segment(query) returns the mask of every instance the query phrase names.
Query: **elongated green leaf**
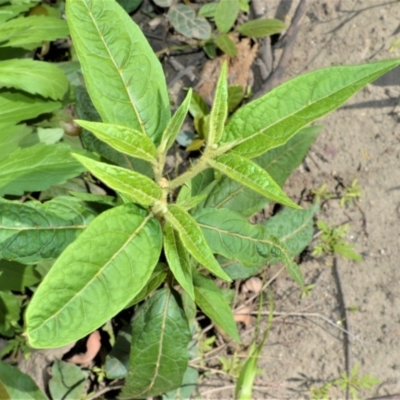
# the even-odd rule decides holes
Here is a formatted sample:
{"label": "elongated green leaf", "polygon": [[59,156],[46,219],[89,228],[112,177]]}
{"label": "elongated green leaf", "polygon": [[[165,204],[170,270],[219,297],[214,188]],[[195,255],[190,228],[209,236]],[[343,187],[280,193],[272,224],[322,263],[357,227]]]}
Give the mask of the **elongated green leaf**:
{"label": "elongated green leaf", "polygon": [[204,313],[206,315],[217,325],[221,328],[232,338],[237,342],[240,343],[241,341],[233,315],[232,311],[226,299],[221,290],[211,279],[199,274],[193,275],[194,281],[195,299],[196,303]]}
{"label": "elongated green leaf", "polygon": [[285,23],[279,20],[275,19],[258,19],[256,20],[249,21],[239,26],[238,30],[242,35],[257,38],[268,36],[278,33],[282,32],[286,27]]}
{"label": "elongated green leaf", "polygon": [[0,161],[8,156],[12,152],[17,149],[20,142],[25,138],[32,132],[32,128],[25,126],[27,125],[0,124],[0,145],[2,150],[0,154]]}
{"label": "elongated green leaf", "polygon": [[12,90],[11,92],[4,89],[0,89],[0,108],[2,111],[0,115],[0,124],[15,124],[21,121],[31,119],[45,113],[49,113],[61,108],[62,104],[59,102],[45,100],[32,95]]}
{"label": "elongated green leaf", "polygon": [[68,89],[68,81],[64,73],[54,65],[46,62],[37,61],[29,59],[15,59],[11,60],[0,61],[0,87],[16,88],[32,94],[38,94],[44,97],[49,97],[55,100],[61,100],[64,96]]}
{"label": "elongated green leaf", "polygon": [[[282,186],[292,172],[303,160],[322,127],[320,126],[312,126],[301,130],[284,145],[269,151],[253,160],[268,172],[278,185]],[[238,212],[248,217],[260,210],[268,204],[269,200],[261,195],[224,175],[214,186],[208,195],[207,199],[199,206],[207,208],[229,208]]]}
{"label": "elongated green leaf", "polygon": [[235,151],[248,157],[255,157],[264,153],[268,150],[283,144],[295,134],[300,129],[337,108],[363,87],[400,64],[400,59],[395,59],[356,66],[342,66],[323,69],[297,77],[269,92],[262,97],[248,104],[237,111],[229,121],[225,129],[222,142],[227,143],[239,140],[239,144],[235,147]]}
{"label": "elongated green leaf", "polygon": [[173,229],[171,225],[167,223],[164,227],[164,250],[170,268],[175,278],[192,299],[194,300],[194,293],[192,275],[191,267],[188,253],[182,243],[177,232]]}
{"label": "elongated green leaf", "polygon": [[272,200],[296,209],[301,208],[287,197],[280,187],[262,167],[247,159],[233,153],[230,153],[219,156],[212,160],[209,160],[209,165],[220,171],[232,179],[237,181],[243,185]]}
{"label": "elongated green leaf", "polygon": [[1,7],[0,12],[0,23],[2,23],[11,19],[26,11],[28,11],[34,5],[27,3],[29,4],[14,4],[3,6]]}
{"label": "elongated green leaf", "polygon": [[98,216],[80,236],[65,250],[52,267],[35,293],[26,313],[26,334],[31,346],[39,348],[53,348],[65,345],[83,337],[92,332],[124,308],[127,303],[138,294],[148,281],[157,262],[161,251],[161,228],[159,222],[145,211],[131,203],[111,209]]}
{"label": "elongated green leaf", "polygon": [[231,57],[233,57],[237,55],[238,49],[236,45],[228,35],[224,34],[219,36],[218,36],[214,41],[218,48]]}
{"label": "elongated green leaf", "polygon": [[223,132],[228,112],[228,99],[227,76],[227,67],[226,63],[223,63],[220,74],[215,94],[213,106],[211,110],[209,122],[209,130],[207,140],[208,145],[217,144],[221,139]]}
{"label": "elongated green leaf", "polygon": [[169,123],[162,136],[160,147],[157,151],[162,152],[169,149],[173,144],[178,135],[184,120],[186,116],[190,106],[192,97],[192,90],[190,88],[184,101],[176,111]]}
{"label": "elongated green leaf", "polygon": [[204,100],[198,93],[194,92],[192,94],[191,101],[189,107],[189,113],[193,116],[191,117],[196,118],[197,116],[202,117],[209,114],[209,108],[207,104]]}
{"label": "elongated green leaf", "polygon": [[35,269],[34,265],[23,265],[16,262],[12,262],[4,260],[0,260],[0,291],[6,291],[11,290],[15,291],[24,292],[25,291],[25,287],[33,285],[37,283],[41,280],[41,276]]}
{"label": "elongated green leaf", "polygon": [[214,18],[215,16],[215,22],[219,31],[222,33],[227,33],[233,26],[238,16],[239,10],[239,0],[220,0],[216,8]]}
{"label": "elongated green leaf", "polygon": [[153,205],[160,198],[162,193],[160,187],[155,184],[152,180],[143,175],[133,171],[100,162],[94,161],[86,157],[73,154],[75,158],[81,162],[89,171],[113,189],[119,192],[126,194],[139,203],[143,205]]}
{"label": "elongated green leaf", "polygon": [[3,384],[0,379],[0,398],[4,400],[12,400],[8,391],[4,384]]}
{"label": "elongated green leaf", "polygon": [[104,0],[75,0],[66,3],[67,18],[75,48],[80,61],[87,88],[95,106],[105,123],[123,124],[148,135],[157,145],[170,119],[169,99],[163,71],[161,65],[140,29],[132,20],[128,14],[114,1]]}
{"label": "elongated green leaf", "polygon": [[190,254],[202,265],[209,270],[215,275],[225,280],[230,280],[229,278],[216,261],[206,241],[201,229],[193,218],[182,208],[172,204],[168,206],[168,211],[165,215],[166,219],[179,234],[182,242]]}
{"label": "elongated green leaf", "polygon": [[136,313],[132,325],[132,336],[130,362],[130,370],[120,398],[124,399],[152,397],[174,389],[180,386],[188,363],[188,352],[187,347],[191,337],[189,326],[185,315],[180,305],[181,302],[176,292],[171,292],[168,288],[159,291],[145,303]]}
{"label": "elongated green leaf", "polygon": [[75,177],[85,170],[70,154],[70,150],[69,146],[63,144],[51,145],[39,144],[31,147],[15,150],[6,158],[0,162],[0,195],[8,194],[21,195],[25,191],[39,191],[44,190],[55,184],[59,184],[64,183],[67,179]]}
{"label": "elongated green leaf", "polygon": [[3,385],[7,391],[10,397],[8,398],[15,400],[47,400],[47,398],[40,390],[30,376],[27,375],[18,370],[18,369],[11,366],[0,360],[0,386]]}
{"label": "elongated green leaf", "polygon": [[140,131],[123,126],[122,125],[108,124],[78,120],[74,121],[82,127],[90,131],[98,138],[117,150],[128,155],[148,161],[152,162],[156,162],[156,149],[151,139],[146,135]]}
{"label": "elongated green leaf", "polygon": [[206,3],[201,6],[198,12],[199,16],[201,16],[207,18],[214,18],[215,16],[215,12],[218,5],[218,3]]}
{"label": "elongated green leaf", "polygon": [[14,19],[0,25],[0,47],[21,47],[28,50],[32,50],[42,45],[42,41],[50,41],[67,37],[69,33],[68,27],[66,21],[58,18],[46,16],[31,16],[27,17]]}
{"label": "elongated green leaf", "polygon": [[26,264],[33,264],[41,260],[57,258],[61,253],[88,225],[95,216],[94,212],[77,199],[65,197],[59,197],[45,203],[33,202],[22,203],[3,200],[0,201],[0,258],[17,261]]}

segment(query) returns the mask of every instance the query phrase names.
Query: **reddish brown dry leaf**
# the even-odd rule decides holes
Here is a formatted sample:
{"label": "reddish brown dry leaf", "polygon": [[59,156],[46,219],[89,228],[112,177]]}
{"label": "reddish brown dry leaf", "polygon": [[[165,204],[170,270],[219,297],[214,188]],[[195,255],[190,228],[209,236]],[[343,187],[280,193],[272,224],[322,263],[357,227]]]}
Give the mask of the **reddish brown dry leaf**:
{"label": "reddish brown dry leaf", "polygon": [[247,329],[250,325],[251,327],[252,320],[251,313],[252,309],[248,306],[240,306],[238,309],[234,310],[234,318],[235,322],[242,322],[245,326]]}
{"label": "reddish brown dry leaf", "polygon": [[99,351],[101,347],[101,337],[99,331],[95,330],[89,337],[86,344],[87,348],[86,353],[78,354],[66,361],[76,364],[80,364],[83,366],[88,366],[95,357]]}

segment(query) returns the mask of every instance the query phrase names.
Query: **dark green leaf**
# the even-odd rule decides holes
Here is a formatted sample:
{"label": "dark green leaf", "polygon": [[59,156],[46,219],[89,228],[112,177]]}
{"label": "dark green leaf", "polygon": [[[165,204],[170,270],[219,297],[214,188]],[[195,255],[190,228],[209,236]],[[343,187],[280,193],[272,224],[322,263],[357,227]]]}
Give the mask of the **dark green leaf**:
{"label": "dark green leaf", "polygon": [[182,383],[180,387],[163,395],[163,400],[172,399],[170,400],[183,399],[188,399],[192,398],[192,393],[196,390],[198,383],[199,373],[197,369],[189,366],[185,372],[183,378]]}
{"label": "dark green leaf", "polygon": [[16,149],[17,149],[21,141],[25,138],[32,132],[32,128],[25,125],[0,124],[1,137],[0,138],[0,145],[2,150],[0,154],[0,161],[7,157],[11,153]]}
{"label": "dark green leaf", "polygon": [[117,0],[119,4],[123,7],[126,12],[130,14],[131,13],[135,11],[142,4],[143,0]]}
{"label": "dark green leaf", "polygon": [[37,283],[41,280],[40,274],[35,270],[35,266],[31,265],[22,265],[16,262],[1,260],[0,263],[0,290],[3,291],[11,290],[15,291],[24,292],[26,287],[31,286]]}
{"label": "dark green leaf", "polygon": [[110,353],[107,354],[105,363],[104,367],[106,375],[108,379],[118,379],[126,377],[128,373],[129,367],[129,360],[131,341],[131,327],[129,326],[123,328],[118,332],[115,343]]}
{"label": "dark green leaf", "polygon": [[278,33],[282,32],[286,27],[285,23],[279,20],[275,19],[258,19],[249,21],[239,26],[239,31],[242,35],[255,38],[259,38],[272,35]]}
{"label": "dark green leaf", "polygon": [[[14,336],[15,332],[15,327],[18,326],[18,321],[20,320],[20,316],[22,299],[21,297],[17,296],[10,291],[0,291],[0,335],[10,337]],[[1,275],[0,279],[8,279]],[[0,370],[0,381],[2,377]]]}

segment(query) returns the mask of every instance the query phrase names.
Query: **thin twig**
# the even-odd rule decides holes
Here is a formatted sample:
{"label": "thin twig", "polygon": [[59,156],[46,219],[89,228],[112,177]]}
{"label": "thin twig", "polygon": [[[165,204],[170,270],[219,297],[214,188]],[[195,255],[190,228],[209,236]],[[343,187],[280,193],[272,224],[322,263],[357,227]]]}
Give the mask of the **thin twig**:
{"label": "thin twig", "polygon": [[87,400],[91,400],[95,399],[108,392],[113,390],[117,390],[123,388],[123,385],[117,385],[113,386],[107,386],[100,390],[94,393],[90,396],[85,399]]}

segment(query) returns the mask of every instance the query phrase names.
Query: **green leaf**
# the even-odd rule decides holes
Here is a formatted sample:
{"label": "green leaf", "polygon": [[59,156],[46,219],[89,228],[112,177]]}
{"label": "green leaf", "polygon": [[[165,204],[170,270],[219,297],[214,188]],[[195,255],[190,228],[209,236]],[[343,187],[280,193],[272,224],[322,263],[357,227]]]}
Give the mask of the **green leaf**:
{"label": "green leaf", "polygon": [[191,337],[189,326],[181,305],[181,300],[176,292],[171,292],[168,288],[159,291],[145,303],[136,313],[133,321],[130,363],[130,369],[120,399],[153,397],[180,387],[188,362],[188,352],[187,347]]}
{"label": "green leaf", "polygon": [[17,261],[26,264],[33,264],[41,260],[57,258],[61,253],[89,224],[94,217],[94,212],[77,199],[68,197],[58,197],[43,204],[36,202],[28,202],[24,203],[0,200],[0,258]]}
{"label": "green leaf", "polygon": [[47,400],[47,398],[40,390],[30,376],[23,373],[17,369],[9,365],[2,361],[0,361],[0,382],[7,391],[11,399],[16,400]]}
{"label": "green leaf", "polygon": [[240,343],[241,341],[233,315],[231,308],[222,292],[215,283],[211,279],[199,274],[194,274],[194,279],[195,299],[196,303],[204,313],[206,315],[217,325],[221,328],[232,338],[237,342]]}
{"label": "green leaf", "polygon": [[31,147],[15,150],[6,158],[0,161],[0,195],[8,194],[17,195],[21,195],[25,191],[39,191],[44,190],[53,185],[63,183],[68,179],[75,177],[84,171],[84,167],[71,156],[69,146],[63,144],[47,145],[40,143]]}
{"label": "green leaf", "polygon": [[21,121],[31,119],[45,113],[50,113],[61,108],[62,104],[59,102],[45,100],[29,94],[27,94],[13,90],[8,91],[4,89],[0,89],[0,108],[2,111],[0,115],[0,124],[15,124]]}
{"label": "green leaf", "polygon": [[129,368],[129,358],[131,338],[131,326],[123,326],[118,332],[114,345],[111,351],[107,354],[105,362],[104,367],[105,372],[108,379],[117,379],[124,378],[127,376]]}
{"label": "green leaf", "polygon": [[228,87],[228,108],[229,112],[233,112],[239,105],[243,99],[244,95],[244,92],[242,86],[238,85],[233,85]]}
{"label": "green leaf", "polygon": [[162,136],[160,147],[158,150],[159,152],[163,152],[171,147],[177,137],[188,112],[192,97],[192,89],[190,88],[185,99],[173,116],[170,121]]}
{"label": "green leaf", "polygon": [[208,161],[209,165],[225,174],[225,175],[260,194],[272,200],[294,208],[300,208],[297,204],[290,200],[280,187],[264,169],[255,163],[245,158],[233,153],[230,153],[219,156],[214,159]]}
{"label": "green leaf", "polygon": [[218,48],[221,50],[230,57],[233,57],[237,55],[238,49],[236,45],[228,35],[225,34],[217,36],[214,41]]}
{"label": "green leaf", "polygon": [[221,268],[215,259],[197,222],[183,209],[176,205],[172,204],[168,206],[168,211],[165,215],[166,219],[179,234],[180,238],[186,249],[199,263],[218,277],[225,280],[230,280],[226,274]]}
{"label": "green leaf", "polygon": [[227,77],[227,67],[226,63],[223,63],[220,74],[216,89],[213,106],[211,110],[209,121],[209,130],[207,140],[207,144],[211,146],[218,143],[221,139],[223,132],[228,112],[228,100]]}
{"label": "green leaf", "polygon": [[0,398],[4,400],[12,400],[8,391],[7,390],[7,389],[0,380]]}
{"label": "green leaf", "polygon": [[[28,11],[33,6],[30,4],[12,4],[10,5],[2,6],[0,10],[0,23],[2,23],[11,19],[15,17],[24,12]],[[9,1],[5,2],[8,3]]]}
{"label": "green leaf", "polygon": [[218,5],[218,3],[206,3],[201,6],[198,12],[199,16],[201,16],[207,18],[214,18],[215,16],[216,9]]}
{"label": "green leaf", "polygon": [[184,4],[175,4],[170,8],[168,12],[167,17],[173,26],[176,31],[189,38],[200,39],[208,39],[211,35],[211,27],[207,20],[200,16],[196,17],[195,12],[192,8]]}
{"label": "green leaf", "polygon": [[16,262],[1,260],[0,263],[0,291],[6,291],[11,290],[15,291],[24,292],[26,287],[31,286],[37,283],[41,280],[40,274],[35,270],[35,266],[31,265],[23,265]]}
{"label": "green leaf", "polygon": [[52,367],[52,377],[49,382],[49,390],[53,399],[72,399],[70,400],[80,399],[84,396],[86,392],[85,388],[87,375],[76,365],[56,359]]}
{"label": "green leaf", "polygon": [[189,258],[189,254],[186,250],[179,237],[177,232],[173,229],[171,225],[167,223],[164,227],[164,247],[165,255],[167,259],[169,267],[175,278],[181,286],[194,301],[194,294],[191,265]]}
{"label": "green leaf", "polygon": [[209,114],[209,108],[207,104],[204,100],[198,93],[194,92],[192,94],[190,103],[189,108],[189,112],[192,116],[194,118],[198,116],[202,117]]}
{"label": "green leaf", "polygon": [[111,188],[117,191],[125,194],[131,197],[135,201],[143,205],[154,205],[155,202],[161,198],[162,192],[159,186],[154,183],[154,181],[139,173],[115,166],[100,162],[95,161],[89,158],[74,154],[72,155],[78,160],[94,175],[105,183]]}
{"label": "green leaf", "polygon": [[164,7],[165,8],[169,7],[173,4],[173,0],[154,0],[154,3],[160,7]]}
{"label": "green leaf", "polygon": [[199,372],[198,372],[197,368],[191,367],[189,366],[185,372],[183,378],[181,386],[179,388],[172,391],[168,392],[163,395],[163,400],[172,399],[170,400],[183,399],[188,399],[192,398],[192,394],[196,389],[198,385]]}
{"label": "green leaf", "polygon": [[28,136],[32,132],[32,128],[25,125],[18,125],[0,124],[0,129],[1,133],[0,138],[0,146],[2,150],[0,154],[0,161],[7,157],[10,153],[17,149],[21,141]]}
{"label": "green leaf", "polygon": [[148,281],[158,261],[161,250],[162,240],[161,228],[159,222],[145,211],[130,203],[109,210],[98,216],[80,236],[65,250],[52,267],[35,293],[26,312],[26,334],[31,346],[38,348],[53,348],[62,346],[79,339],[92,332],[123,309],[125,305],[141,291]]}
{"label": "green leaf", "polygon": [[68,81],[64,73],[54,65],[47,62],[37,61],[29,59],[15,59],[11,60],[0,61],[0,87],[16,88],[27,92],[31,94],[38,94],[44,97],[49,97],[55,100],[62,100],[68,89]]}
{"label": "green leaf", "polygon": [[[0,291],[0,335],[8,337],[13,337],[15,334],[15,327],[17,326],[20,319],[22,298],[19,296],[17,296],[10,291]],[[0,279],[7,279],[3,275]],[[0,373],[0,380],[2,376]]]}
{"label": "green leaf", "polygon": [[249,4],[250,0],[239,0],[239,7],[241,11],[248,13],[250,11],[250,7]]}
{"label": "green leaf", "polygon": [[[269,151],[253,160],[268,172],[281,187],[292,172],[303,160],[322,127],[320,126],[312,126],[301,130],[284,145]],[[211,189],[206,200],[201,206],[207,208],[229,208],[240,213],[245,216],[249,217],[267,205],[269,201],[263,196],[233,180],[224,175]]]}
{"label": "green leaf", "polygon": [[239,31],[242,35],[255,38],[259,38],[276,34],[282,32],[286,28],[286,24],[280,20],[274,19],[257,19],[255,20],[249,21],[239,26]]}
{"label": "green leaf", "polygon": [[52,41],[58,39],[66,38],[69,33],[68,27],[66,21],[58,18],[46,16],[38,16],[32,15],[32,16],[14,19],[0,25],[0,47],[20,47],[28,50],[32,50],[41,46],[43,41]]}
{"label": "green leaf", "polygon": [[141,4],[142,4],[143,0],[117,0],[119,4],[123,7],[125,11],[129,14],[137,10]]}
{"label": "green leaf", "polygon": [[215,22],[219,32],[223,33],[227,33],[233,26],[238,16],[239,10],[239,0],[220,0],[217,6],[215,13]]}
{"label": "green leaf", "polygon": [[156,149],[151,139],[140,131],[119,125],[101,123],[97,122],[92,122],[79,120],[75,120],[76,123],[82,127],[92,132],[96,137],[109,145],[116,150],[131,156],[145,160],[154,163],[156,162]]}
{"label": "green leaf", "polygon": [[96,108],[105,123],[123,124],[148,135],[157,145],[170,119],[169,99],[164,75],[161,65],[139,27],[133,22],[131,18],[116,2],[107,0],[81,0],[66,2],[66,8],[67,18],[75,48],[80,61],[87,89]]}
{"label": "green leaf", "polygon": [[398,59],[355,66],[341,66],[328,68],[312,72],[295,78],[272,90],[262,97],[248,104],[237,111],[229,121],[225,129],[222,142],[227,143],[239,141],[238,145],[234,148],[235,152],[251,158],[263,154],[268,150],[283,144],[303,127],[332,111],[337,108],[363,87],[400,64]]}

